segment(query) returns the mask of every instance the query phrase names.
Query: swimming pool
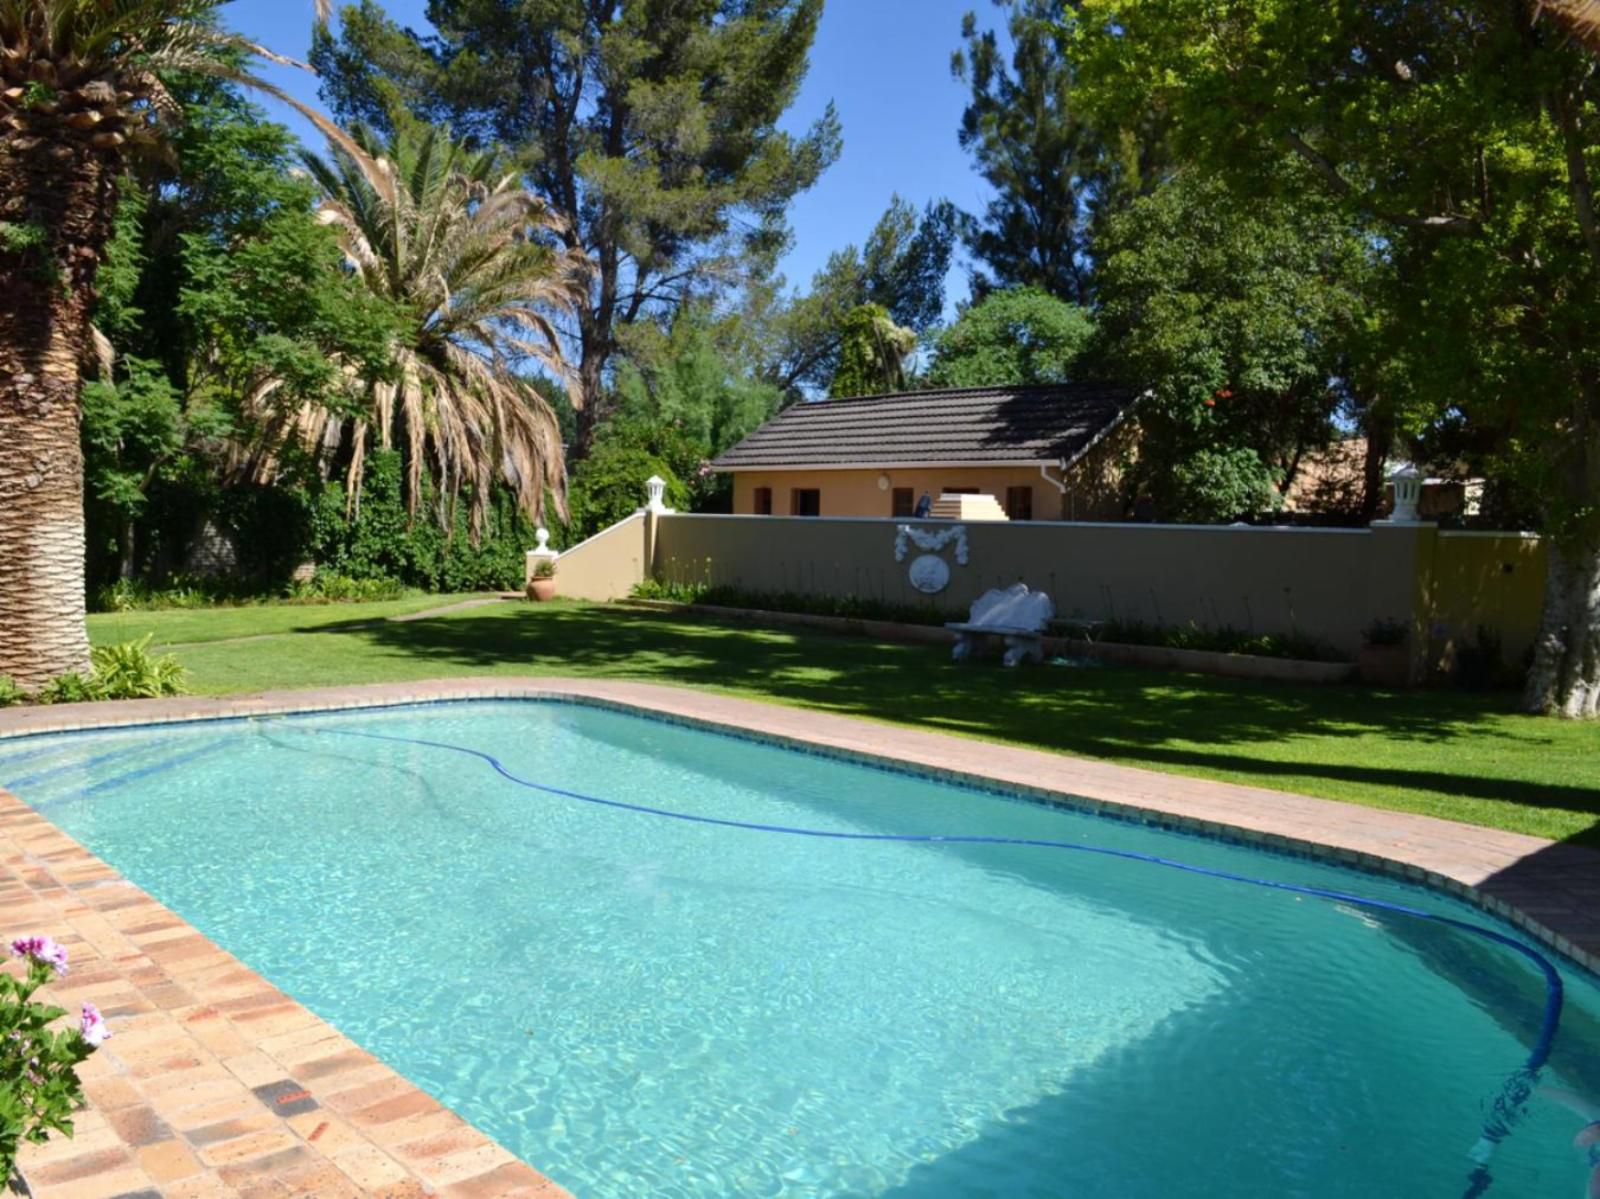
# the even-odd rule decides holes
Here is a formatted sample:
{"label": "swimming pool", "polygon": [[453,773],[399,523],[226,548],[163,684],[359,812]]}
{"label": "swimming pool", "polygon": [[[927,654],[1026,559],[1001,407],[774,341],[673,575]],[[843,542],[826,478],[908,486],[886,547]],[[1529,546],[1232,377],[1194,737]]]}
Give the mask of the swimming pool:
{"label": "swimming pool", "polygon": [[[1035,846],[849,839],[893,833],[1005,837],[1164,857],[1207,869],[1366,895],[1510,932],[1455,900],[1388,880],[601,709],[556,703],[477,702],[0,741],[0,782],[298,1000],[579,1196],[967,1197],[971,1196],[1462,1195],[1488,1105],[1536,1038],[1546,990],[1537,969],[1513,951],[1439,923],[1119,858]],[[1581,1120],[1537,1095],[1495,1156],[1490,1196],[1582,1195],[1586,1168],[1570,1142]],[[1567,1006],[1545,1083],[1600,1093],[1600,995],[1591,979],[1566,971]],[[453,746],[476,750],[547,791],[521,786]],[[691,823],[578,796],[748,825]]]}

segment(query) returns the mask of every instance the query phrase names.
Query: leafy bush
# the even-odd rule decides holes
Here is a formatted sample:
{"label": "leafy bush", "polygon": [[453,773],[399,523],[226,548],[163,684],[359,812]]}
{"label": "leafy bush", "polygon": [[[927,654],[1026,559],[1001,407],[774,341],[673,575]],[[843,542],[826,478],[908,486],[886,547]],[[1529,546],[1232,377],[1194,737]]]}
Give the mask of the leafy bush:
{"label": "leafy bush", "polygon": [[154,656],[149,651],[151,636],[147,635],[141,639],[92,649],[93,682],[100,692],[99,698],[110,699],[154,698],[185,694],[185,670],[173,655]]}
{"label": "leafy bush", "polygon": [[0,708],[11,706],[22,703],[27,697],[27,693],[8,675],[0,674]]}
{"label": "leafy bush", "polygon": [[575,469],[568,492],[569,517],[565,531],[565,545],[569,547],[628,517],[644,505],[647,479],[657,475],[666,481],[664,501],[668,507],[686,511],[692,504],[692,496],[687,486],[665,457],[628,438],[600,440]]}
{"label": "leafy bush", "polygon": [[49,1026],[67,1014],[65,1010],[36,1001],[34,995],[48,982],[67,973],[67,950],[47,936],[32,936],[11,941],[12,954],[26,962],[26,973],[22,978],[0,973],[0,1181],[14,1177],[17,1153],[22,1143],[44,1143],[52,1132],[73,1135],[73,1112],[83,1105],[84,1097],[76,1070],[111,1034],[96,1006],[84,1002],[77,1025],[54,1029]]}
{"label": "leafy bush", "polygon": [[1324,662],[1346,662],[1350,658],[1322,641],[1298,634],[1257,634],[1229,627],[1205,628],[1192,623],[1182,626],[1158,626],[1137,622],[1113,622],[1102,624],[1094,635],[1096,641],[1133,645]]}
{"label": "leafy bush", "polygon": [[173,655],[154,656],[149,652],[150,634],[136,641],[91,649],[92,672],[87,675],[70,673],[49,681],[37,694],[37,702],[49,704],[163,697],[186,694],[185,671]]}
{"label": "leafy bush", "polygon": [[287,595],[288,601],[301,603],[376,602],[402,598],[407,592],[405,585],[395,578],[356,578],[319,570],[311,579],[292,584]]}
{"label": "leafy bush", "polygon": [[115,583],[97,589],[91,600],[90,610],[101,612],[126,612],[250,605],[271,597],[239,580],[180,575],[172,575],[162,587],[156,588],[141,580],[118,579]]}
{"label": "leafy bush", "polygon": [[651,579],[635,586],[630,594],[635,598],[719,607],[938,626],[965,614],[939,607],[899,604],[862,597],[839,597],[787,592],[763,592],[722,585]]}

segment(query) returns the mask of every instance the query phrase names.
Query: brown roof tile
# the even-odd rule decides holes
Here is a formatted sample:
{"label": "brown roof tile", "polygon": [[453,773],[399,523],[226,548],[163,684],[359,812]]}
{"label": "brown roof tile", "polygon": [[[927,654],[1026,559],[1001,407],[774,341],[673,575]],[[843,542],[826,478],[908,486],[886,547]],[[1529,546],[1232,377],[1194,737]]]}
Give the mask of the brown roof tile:
{"label": "brown roof tile", "polygon": [[1098,384],[1064,384],[1047,386],[952,389],[795,403],[716,459],[713,467],[723,470],[809,465],[998,464],[1075,458],[1116,421],[1135,397],[1129,390]]}

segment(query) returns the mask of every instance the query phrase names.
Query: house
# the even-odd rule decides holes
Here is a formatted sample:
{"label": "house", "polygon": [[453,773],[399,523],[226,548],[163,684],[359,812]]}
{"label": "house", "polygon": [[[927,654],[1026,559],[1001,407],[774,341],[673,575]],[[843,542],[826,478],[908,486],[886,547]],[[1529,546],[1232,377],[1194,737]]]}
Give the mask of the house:
{"label": "house", "polygon": [[1136,394],[1100,383],[952,389],[795,403],[713,461],[711,469],[733,475],[733,511],[737,514],[843,517],[912,517],[922,496],[973,494],[992,497],[1011,520],[1113,519],[1121,514],[1115,484],[1129,426],[1123,422]]}

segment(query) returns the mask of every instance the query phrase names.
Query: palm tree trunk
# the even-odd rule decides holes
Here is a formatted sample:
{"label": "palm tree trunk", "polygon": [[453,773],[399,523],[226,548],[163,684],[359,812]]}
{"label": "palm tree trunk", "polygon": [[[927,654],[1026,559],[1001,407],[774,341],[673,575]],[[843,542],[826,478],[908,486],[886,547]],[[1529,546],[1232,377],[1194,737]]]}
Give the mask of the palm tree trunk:
{"label": "palm tree trunk", "polygon": [[112,188],[102,155],[83,146],[25,137],[0,138],[0,316],[0,672],[31,688],[65,673],[89,670],[86,627],[80,373],[88,345],[88,316],[100,252],[109,236]]}

